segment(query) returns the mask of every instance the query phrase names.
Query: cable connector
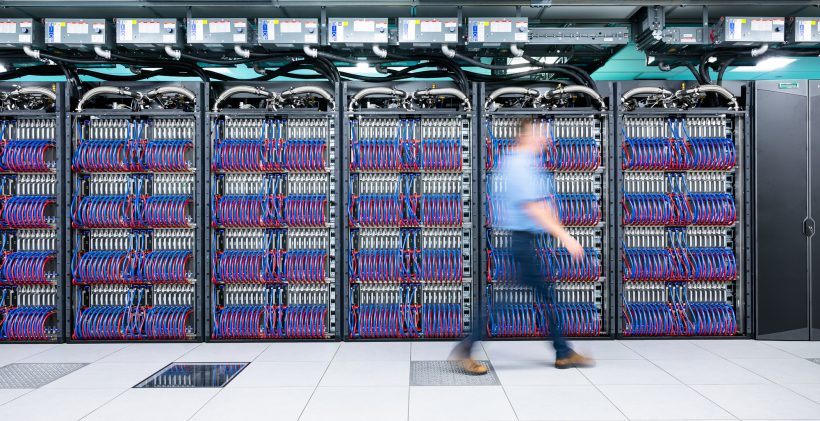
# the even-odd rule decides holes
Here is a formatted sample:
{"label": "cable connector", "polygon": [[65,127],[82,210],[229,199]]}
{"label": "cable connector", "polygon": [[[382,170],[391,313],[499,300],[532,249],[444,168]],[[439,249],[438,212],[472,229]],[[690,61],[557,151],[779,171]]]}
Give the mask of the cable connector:
{"label": "cable connector", "polygon": [[246,49],[239,45],[235,45],[234,48],[235,53],[239,56],[246,59],[251,57],[251,50]]}
{"label": "cable connector", "polygon": [[382,48],[378,45],[374,44],[372,47],[372,51],[373,51],[375,55],[383,59],[387,57],[388,53],[386,49]]}
{"label": "cable connector", "polygon": [[171,45],[166,45],[164,48],[165,53],[169,56],[175,60],[180,60],[183,53],[179,50],[174,49]]}

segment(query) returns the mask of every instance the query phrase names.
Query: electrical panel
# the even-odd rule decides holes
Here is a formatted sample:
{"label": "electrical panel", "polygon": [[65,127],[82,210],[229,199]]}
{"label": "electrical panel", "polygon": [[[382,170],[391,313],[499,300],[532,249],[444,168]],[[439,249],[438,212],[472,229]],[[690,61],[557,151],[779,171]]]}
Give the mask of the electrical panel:
{"label": "electrical panel", "polygon": [[76,109],[69,114],[71,127],[71,204],[67,211],[73,228],[69,244],[71,267],[71,319],[73,340],[201,340],[200,324],[202,319],[200,286],[207,279],[202,276],[200,252],[203,225],[200,220],[202,190],[200,180],[200,121],[198,109],[202,96],[201,83],[164,84],[137,82],[126,84],[107,83],[91,87],[81,98],[75,98]]}
{"label": "electrical panel", "polygon": [[[592,90],[572,92],[537,86],[515,87],[486,85],[485,90],[482,160],[484,164],[482,174],[484,212],[482,218],[485,268],[482,292],[488,316],[486,328],[490,338],[528,337],[549,336],[548,317],[555,317],[565,336],[604,336],[610,331],[609,234],[610,173],[609,140],[613,116],[606,106],[608,101]],[[503,162],[519,135],[524,120],[532,123],[533,135],[543,138],[547,144],[540,158],[541,180],[551,186],[542,186],[543,190],[555,192],[544,199],[551,204],[569,233],[584,246],[584,257],[575,261],[558,240],[547,234],[539,234],[533,252],[537,256],[544,281],[549,288],[550,298],[545,297],[536,290],[519,282],[520,275],[511,250],[512,233],[505,229],[504,205],[501,201],[504,192],[517,187],[509,185],[499,171]]]}
{"label": "electrical panel", "polygon": [[41,46],[44,41],[44,32],[42,22],[38,20],[26,19],[0,18],[0,46],[5,47],[19,47],[25,45],[30,45]]}
{"label": "electrical panel", "polygon": [[468,46],[473,46],[496,47],[504,45],[527,42],[529,38],[528,23],[528,18],[468,18],[467,35]]}
{"label": "electrical panel", "polygon": [[422,83],[407,83],[389,87],[370,84],[344,84],[343,97],[348,99],[346,106],[344,147],[349,169],[345,190],[347,200],[345,245],[347,265],[346,301],[347,339],[393,338],[400,339],[436,338],[458,338],[472,331],[471,318],[474,307],[473,292],[474,251],[473,156],[472,136],[474,124],[471,97],[462,89],[443,83],[435,87]]}
{"label": "electrical panel", "polygon": [[267,18],[259,18],[257,24],[257,29],[258,43],[261,45],[273,45],[279,47],[291,47],[301,45],[315,45],[319,44],[319,26],[318,19],[308,18],[281,18],[277,19]]}
{"label": "electrical panel", "polygon": [[529,28],[529,44],[560,45],[624,45],[630,42],[630,32],[628,27],[569,27],[565,28]]}
{"label": "electrical panel", "polygon": [[781,17],[730,17],[721,17],[719,21],[713,26],[710,33],[711,41],[715,44],[751,45],[758,43],[780,43],[784,42],[785,28],[785,18]]}
{"label": "electrical panel", "polygon": [[328,43],[331,44],[353,46],[361,46],[367,44],[386,44],[388,41],[388,18],[328,18]]}
{"label": "electrical panel", "polygon": [[2,250],[0,269],[0,343],[7,341],[63,341],[63,295],[65,264],[62,248],[64,221],[62,211],[65,204],[61,191],[62,181],[63,85],[27,83],[2,83],[0,87],[0,106],[0,191],[0,246]]}
{"label": "electrical panel", "polygon": [[106,19],[82,19],[70,18],[68,19],[45,19],[45,41],[47,45],[54,47],[72,49],[88,49],[90,46],[101,45],[111,46],[114,42],[114,32],[112,27]]}
{"label": "electrical panel", "polygon": [[803,43],[820,43],[820,24],[818,24],[820,18],[816,17],[793,17],[788,19],[786,29],[786,41],[790,43],[794,43],[798,44]]}
{"label": "electrical panel", "polygon": [[251,39],[249,34],[250,30],[248,19],[232,18],[191,18],[187,20],[187,42],[208,49],[219,49],[236,45],[248,45]]}
{"label": "electrical panel", "polygon": [[257,84],[253,86],[226,83],[210,85],[215,94],[209,115],[210,138],[209,161],[211,175],[209,180],[211,237],[209,243],[211,282],[209,288],[210,338],[215,340],[256,339],[330,339],[337,335],[340,320],[337,313],[340,254],[339,226],[337,222],[339,170],[337,143],[338,114],[336,108],[336,87],[328,83],[312,85]]}
{"label": "electrical panel", "polygon": [[157,48],[165,45],[180,46],[184,44],[182,24],[179,20],[172,18],[118,18],[115,20],[116,32],[116,39],[117,45],[129,48]]}
{"label": "electrical panel", "polygon": [[621,336],[734,336],[748,333],[747,310],[749,293],[746,256],[749,243],[746,210],[748,112],[742,109],[741,85],[729,89],[713,86],[680,88],[675,92],[672,81],[663,86],[624,82],[622,97],[622,110],[618,133],[620,173],[618,178],[620,263],[618,267],[620,304]]}
{"label": "electrical panel", "polygon": [[458,18],[399,18],[398,28],[399,32],[399,44],[404,44],[416,46],[431,46],[445,44],[458,44]]}

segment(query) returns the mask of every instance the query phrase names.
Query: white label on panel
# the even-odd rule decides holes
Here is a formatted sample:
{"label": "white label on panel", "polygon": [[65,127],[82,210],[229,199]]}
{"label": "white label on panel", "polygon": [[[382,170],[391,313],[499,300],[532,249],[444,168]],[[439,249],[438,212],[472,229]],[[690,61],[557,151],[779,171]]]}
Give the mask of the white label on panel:
{"label": "white label on panel", "polygon": [[133,40],[133,26],[131,20],[121,20],[118,24],[119,33],[121,41],[129,41]]}
{"label": "white label on panel", "polygon": [[94,34],[96,35],[91,35],[91,43],[97,44],[101,44],[104,43],[104,35],[100,34]]}
{"label": "white label on panel", "polygon": [[140,22],[138,25],[138,29],[140,33],[147,34],[160,34],[160,22]]}
{"label": "white label on panel", "polygon": [[414,41],[416,38],[416,28],[415,21],[408,19],[404,21],[402,29],[404,33],[404,39],[408,41]]}
{"label": "white label on panel", "polygon": [[368,20],[354,20],[353,25],[353,32],[375,32],[375,22]]}
{"label": "white label on panel", "polygon": [[19,35],[19,42],[24,43],[31,43],[32,41],[32,36],[29,34],[23,34]]}
{"label": "white label on panel", "polygon": [[308,44],[318,44],[318,34],[314,33],[315,34],[306,34],[304,37],[304,42]]}
{"label": "white label on panel", "polygon": [[519,32],[515,33],[515,40],[518,41],[527,41],[528,39],[528,33],[524,32]]}
{"label": "white label on panel", "polygon": [[67,23],[66,28],[66,32],[69,34],[88,34],[88,24],[84,23]]}
{"label": "white label on panel", "polygon": [[445,43],[446,42],[457,42],[457,35],[454,33],[446,33],[444,36]]}
{"label": "white label on panel", "polygon": [[58,23],[51,23],[50,26],[50,30],[51,28],[50,34],[52,34],[52,39],[54,43],[60,43],[61,41],[62,32],[62,28],[60,24]]}
{"label": "white label on panel", "polygon": [[297,21],[282,21],[280,25],[280,33],[298,33],[302,32],[302,26],[301,22]]}
{"label": "white label on panel", "polygon": [[742,19],[730,19],[728,23],[728,34],[727,38],[730,40],[740,40],[742,37]]}
{"label": "white label on panel", "polygon": [[176,38],[174,34],[167,34],[163,35],[163,42],[166,43],[174,43],[176,40]]}
{"label": "white label on panel", "polygon": [[753,19],[751,22],[751,31],[773,31],[773,25],[771,20],[757,19],[758,20]]}
{"label": "white label on panel", "polygon": [[477,24],[477,28],[476,32],[475,37],[478,42],[484,42],[485,38],[485,27],[484,22],[478,22]]}
{"label": "white label on panel", "polygon": [[442,30],[442,25],[440,21],[421,21],[421,29],[420,27],[421,32],[433,32],[440,33]]}
{"label": "white label on panel", "polygon": [[226,33],[230,32],[230,22],[226,21],[213,21],[208,24],[210,34],[211,33]]}
{"label": "white label on panel", "polygon": [[493,21],[490,26],[491,32],[496,33],[508,33],[512,31],[512,23],[509,21]]}
{"label": "white label on panel", "polygon": [[16,28],[16,23],[12,22],[4,22],[0,23],[0,33],[5,34],[11,34],[16,33],[17,29]]}
{"label": "white label on panel", "polygon": [[344,40],[344,31],[345,27],[343,22],[338,22],[335,26],[335,36],[334,41],[341,42],[345,41]]}
{"label": "white label on panel", "polygon": [[242,33],[243,34],[233,34],[233,41],[239,43],[245,43],[246,41],[246,34]]}
{"label": "white label on panel", "polygon": [[614,38],[608,37],[603,39],[605,43],[606,42],[613,42],[614,40]]}
{"label": "white label on panel", "polygon": [[375,36],[375,40],[376,42],[385,43],[388,41],[388,34],[386,28],[385,31],[381,33],[376,32]]}
{"label": "white label on panel", "polygon": [[194,33],[194,40],[202,41],[204,40],[205,22],[204,20],[195,20],[192,26],[192,30]]}

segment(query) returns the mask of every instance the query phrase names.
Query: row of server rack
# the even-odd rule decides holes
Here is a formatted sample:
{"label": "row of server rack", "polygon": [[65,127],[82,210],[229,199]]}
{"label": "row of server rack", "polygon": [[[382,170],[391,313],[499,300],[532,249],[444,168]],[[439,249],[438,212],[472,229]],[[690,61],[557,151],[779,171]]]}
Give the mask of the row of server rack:
{"label": "row of server rack", "polygon": [[[727,83],[723,92],[686,90],[670,81],[599,83],[597,90],[548,82],[517,86],[475,83],[465,89],[451,82],[398,82],[394,83],[184,82],[88,83],[80,95],[71,95],[61,83],[0,83],[0,245],[0,341],[166,341],[434,339],[466,337],[473,329],[485,329],[490,338],[547,337],[552,314],[565,335],[573,337],[684,336],[750,336],[752,332],[749,203],[750,83]],[[525,119],[546,142],[539,169],[556,189],[551,199],[560,220],[585,248],[583,259],[573,259],[558,240],[543,234],[533,249],[554,299],[546,301],[518,282],[498,193],[511,188],[497,171]],[[474,325],[483,311],[487,325]]]}

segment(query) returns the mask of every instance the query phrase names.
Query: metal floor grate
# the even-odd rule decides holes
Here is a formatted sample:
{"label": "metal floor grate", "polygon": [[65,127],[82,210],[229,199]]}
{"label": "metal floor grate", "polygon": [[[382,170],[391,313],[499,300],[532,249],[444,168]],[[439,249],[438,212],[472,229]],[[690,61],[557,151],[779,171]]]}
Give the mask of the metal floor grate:
{"label": "metal floor grate", "polygon": [[87,365],[84,363],[13,363],[0,368],[0,389],[29,389],[38,388],[50,383]]}
{"label": "metal floor grate", "polygon": [[136,385],[135,388],[220,388],[226,385],[248,365],[248,363],[172,363]]}
{"label": "metal floor grate", "polygon": [[465,373],[458,362],[452,361],[412,361],[411,368],[410,386],[480,386],[501,385],[492,365],[489,361],[479,361],[489,367],[489,372],[484,375],[473,375]]}

